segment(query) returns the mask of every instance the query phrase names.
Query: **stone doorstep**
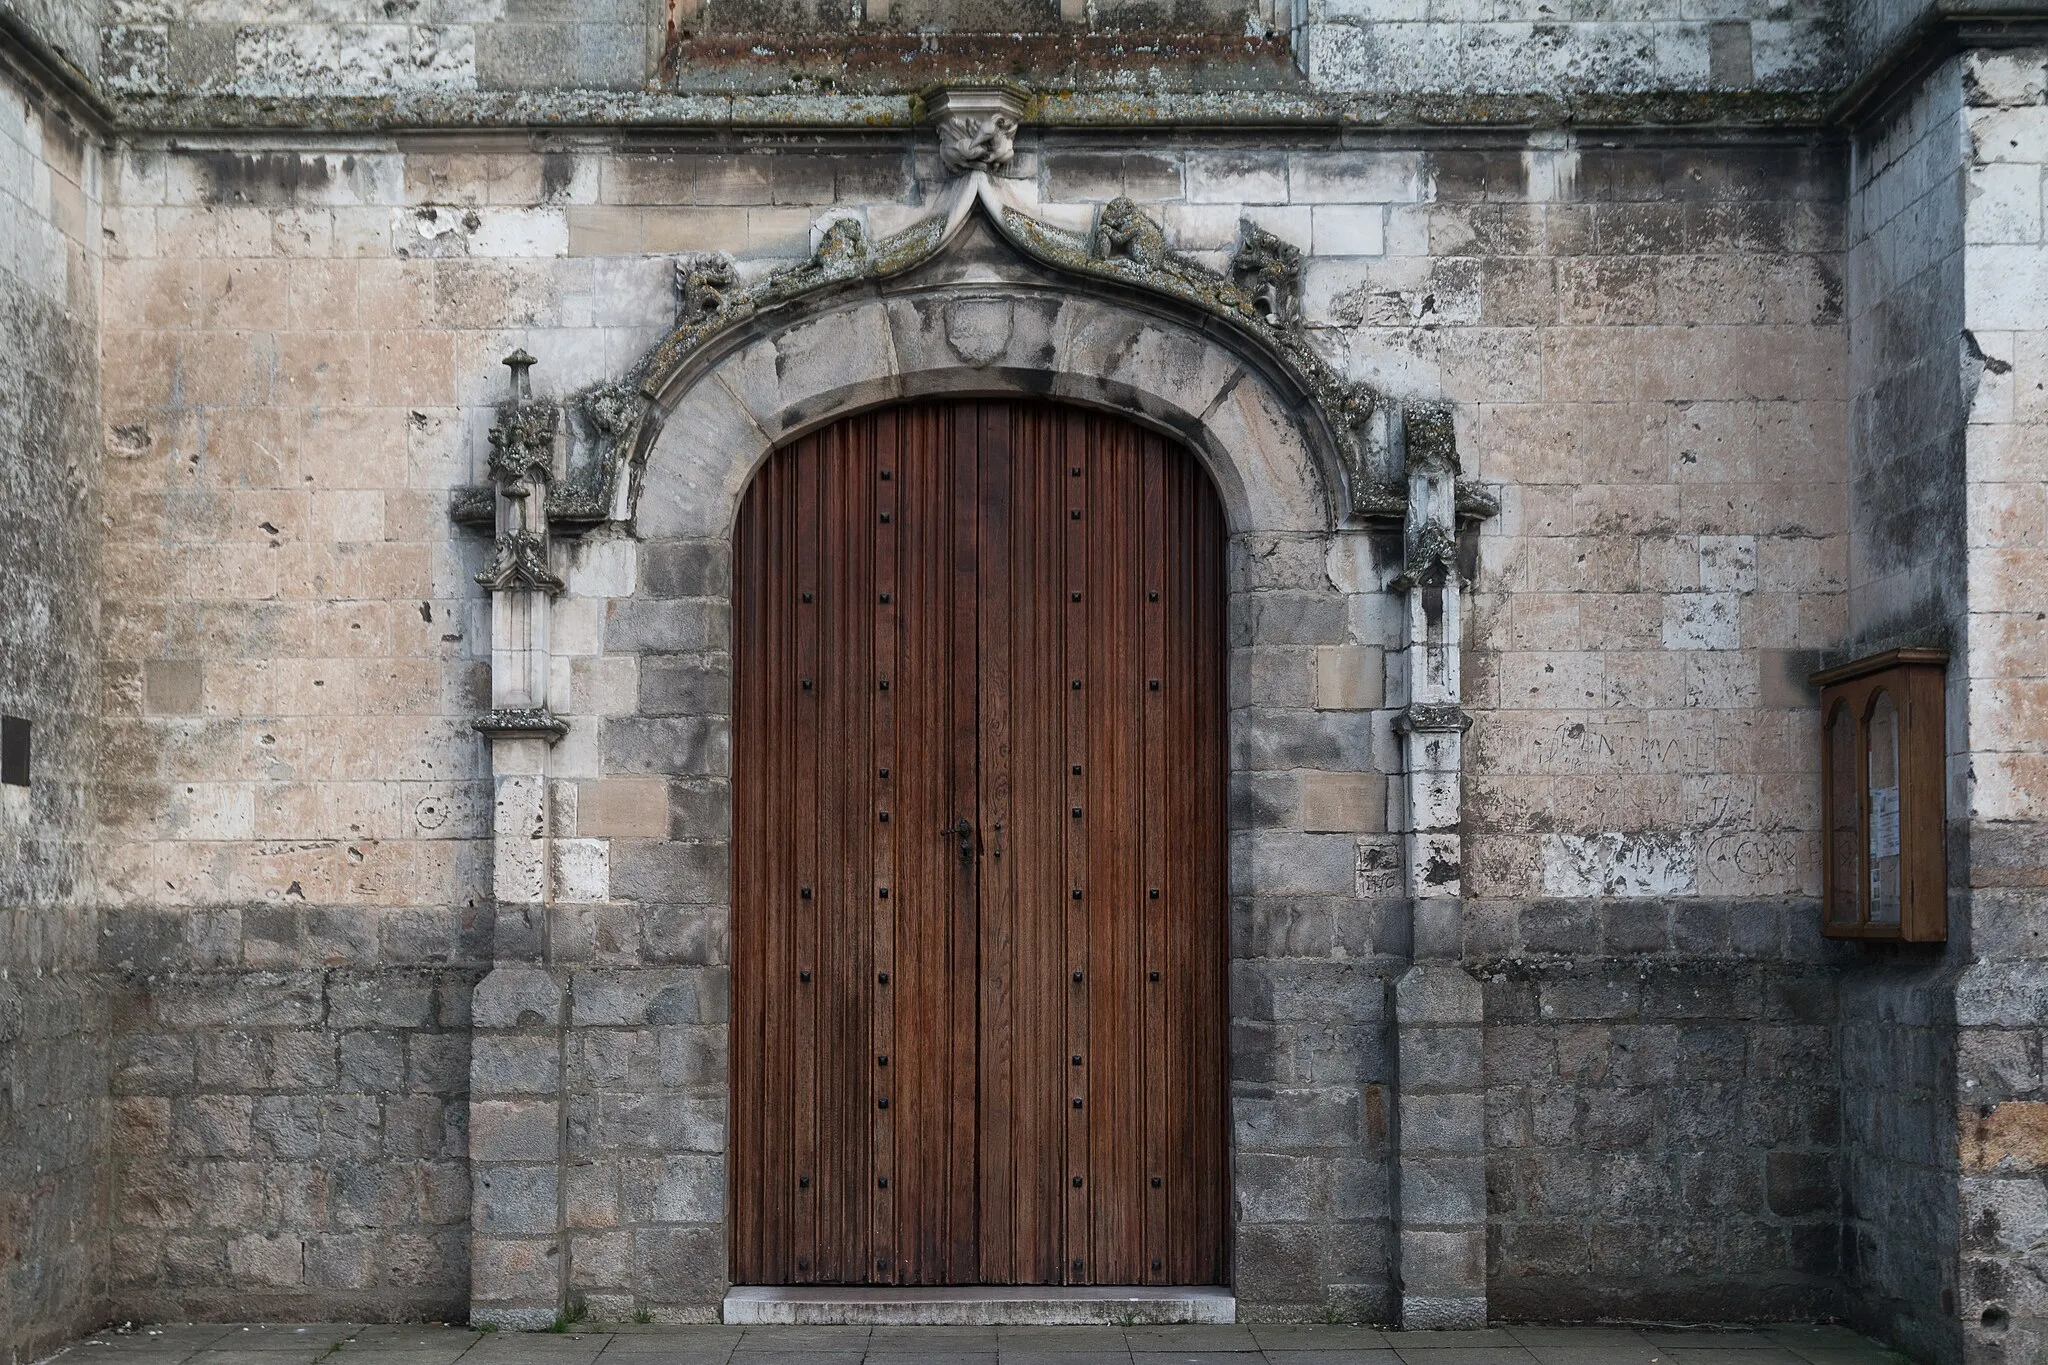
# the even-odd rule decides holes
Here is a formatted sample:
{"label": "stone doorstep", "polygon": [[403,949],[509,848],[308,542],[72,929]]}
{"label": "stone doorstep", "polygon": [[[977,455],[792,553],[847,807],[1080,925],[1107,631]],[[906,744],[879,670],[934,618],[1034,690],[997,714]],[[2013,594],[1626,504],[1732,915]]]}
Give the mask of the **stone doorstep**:
{"label": "stone doorstep", "polygon": [[976,1286],[914,1288],[775,1286],[734,1286],[723,1300],[723,1322],[733,1325],[969,1325],[1100,1326],[1235,1322],[1235,1297],[1229,1290],[1215,1287],[1103,1286],[1072,1287]]}

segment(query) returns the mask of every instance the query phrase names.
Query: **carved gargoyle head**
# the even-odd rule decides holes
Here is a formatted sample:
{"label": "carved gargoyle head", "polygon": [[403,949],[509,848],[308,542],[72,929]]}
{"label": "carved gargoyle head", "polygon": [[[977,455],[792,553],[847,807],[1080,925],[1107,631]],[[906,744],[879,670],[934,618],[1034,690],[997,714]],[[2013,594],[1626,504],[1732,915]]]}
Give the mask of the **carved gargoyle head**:
{"label": "carved gargoyle head", "polygon": [[1157,269],[1165,266],[1169,252],[1163,230],[1149,218],[1128,197],[1119,197],[1103,207],[1098,221],[1092,253],[1097,260],[1127,259],[1137,264]]}
{"label": "carved gargoyle head", "polygon": [[1231,263],[1231,275],[1238,289],[1250,298],[1269,323],[1280,327],[1297,319],[1303,256],[1300,249],[1246,219],[1241,220],[1241,244]]}
{"label": "carved gargoyle head", "polygon": [[941,121],[938,127],[941,160],[950,173],[959,174],[977,170],[997,174],[1009,166],[1014,157],[1014,138],[1018,125],[1014,119],[1001,111],[982,115],[956,113]]}
{"label": "carved gargoyle head", "polygon": [[949,173],[957,175],[976,171],[997,174],[1008,168],[1014,157],[1014,139],[1027,107],[1029,92],[1011,82],[933,90],[924,96],[938,135],[941,161]]}
{"label": "carved gargoyle head", "polygon": [[684,328],[699,325],[726,306],[728,299],[740,286],[735,264],[728,254],[716,253],[683,258],[676,263],[678,302],[677,326]]}

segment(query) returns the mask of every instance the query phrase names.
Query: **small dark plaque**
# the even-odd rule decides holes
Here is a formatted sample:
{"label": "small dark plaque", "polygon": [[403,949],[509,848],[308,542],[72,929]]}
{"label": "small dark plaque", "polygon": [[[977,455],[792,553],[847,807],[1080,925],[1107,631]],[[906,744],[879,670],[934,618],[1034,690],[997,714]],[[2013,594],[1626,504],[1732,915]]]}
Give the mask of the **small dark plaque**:
{"label": "small dark plaque", "polygon": [[12,716],[0,716],[0,784],[26,787],[30,785],[31,722],[26,719]]}

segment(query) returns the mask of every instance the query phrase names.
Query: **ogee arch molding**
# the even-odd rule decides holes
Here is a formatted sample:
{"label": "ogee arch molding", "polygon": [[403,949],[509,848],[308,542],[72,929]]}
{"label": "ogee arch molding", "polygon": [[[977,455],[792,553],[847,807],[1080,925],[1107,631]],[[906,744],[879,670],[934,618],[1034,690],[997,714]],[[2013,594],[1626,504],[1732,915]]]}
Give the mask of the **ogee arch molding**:
{"label": "ogee arch molding", "polygon": [[891,402],[934,396],[1034,395],[1110,410],[1173,435],[1196,452],[1219,487],[1232,533],[1323,534],[1330,530],[1342,483],[1301,423],[1299,398],[1288,395],[1272,367],[1230,345],[1215,327],[1172,317],[1154,301],[1088,294],[1021,259],[990,232],[969,229],[941,259],[911,277],[863,283],[786,317],[764,318],[713,356],[683,372],[655,402],[633,503],[635,528],[642,537],[723,538],[754,470],[776,446],[848,413]]}

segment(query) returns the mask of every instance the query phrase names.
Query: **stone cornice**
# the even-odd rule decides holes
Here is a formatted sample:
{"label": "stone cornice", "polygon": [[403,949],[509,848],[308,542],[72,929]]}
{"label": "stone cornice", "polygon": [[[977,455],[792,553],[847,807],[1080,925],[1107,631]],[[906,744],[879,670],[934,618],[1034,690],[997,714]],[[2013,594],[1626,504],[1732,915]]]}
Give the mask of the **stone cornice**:
{"label": "stone cornice", "polygon": [[1916,24],[1907,29],[1850,84],[1838,93],[1825,114],[1829,124],[1854,129],[1881,113],[1893,100],[1913,87],[1933,66],[1968,48],[2006,48],[2022,46],[2048,46],[2048,0],[1992,0],[1987,4],[1969,0],[1941,0]]}
{"label": "stone cornice", "polygon": [[66,107],[69,113],[100,138],[109,137],[118,119],[99,92],[90,76],[53,47],[9,9],[0,8],[0,65],[25,85],[43,90]]}
{"label": "stone cornice", "polygon": [[[114,94],[110,107],[123,132],[171,134],[276,132],[377,133],[405,131],[610,129],[876,132],[879,128],[917,132],[924,118],[915,95],[715,94],[585,91],[537,93],[449,91],[337,96]],[[1613,93],[1486,92],[1466,94],[1271,92],[1072,92],[1040,96],[1034,103],[1032,125],[1040,128],[1198,131],[1265,129],[1390,130],[1598,128],[1807,129],[1824,126],[1840,92],[1829,89],[1798,92],[1676,91]]]}
{"label": "stone cornice", "polygon": [[541,738],[552,744],[567,733],[567,723],[544,707],[539,708],[499,709],[486,712],[472,720],[472,728],[489,738],[499,739]]}
{"label": "stone cornice", "polygon": [[[1784,91],[1664,89],[1622,91],[1328,92],[1293,83],[1238,89],[1080,89],[1039,93],[1031,100],[1030,124],[1049,129],[1157,129],[1181,132],[1257,129],[1418,131],[1469,129],[1690,129],[1730,132],[1851,127],[1935,62],[1961,48],[2048,44],[2048,0],[1941,0],[1843,85]],[[144,135],[541,131],[597,129],[867,132],[917,129],[927,116],[920,92],[884,90],[846,93],[565,89],[546,91],[431,90],[339,95],[123,90],[95,81],[5,10],[0,8],[0,64],[62,95],[96,131]]]}

